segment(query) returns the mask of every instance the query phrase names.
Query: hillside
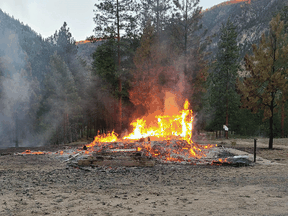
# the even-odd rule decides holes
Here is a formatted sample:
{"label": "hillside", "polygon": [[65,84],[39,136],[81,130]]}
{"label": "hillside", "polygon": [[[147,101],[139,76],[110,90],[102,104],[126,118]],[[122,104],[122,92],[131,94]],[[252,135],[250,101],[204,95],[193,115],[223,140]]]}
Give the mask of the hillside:
{"label": "hillside", "polygon": [[[235,1],[226,1],[203,11],[203,16],[202,20],[203,28],[208,30],[206,36],[213,36],[212,43],[207,49],[213,53],[210,57],[211,60],[215,59],[217,50],[218,37],[222,23],[226,23],[227,19],[230,17],[233,23],[237,26],[238,36],[237,40],[240,47],[240,56],[242,60],[246,53],[251,53],[252,51],[251,45],[255,43],[257,44],[262,34],[267,32],[269,27],[269,23],[274,15],[286,4],[283,0],[239,0]],[[76,44],[78,48],[78,55],[87,62],[90,66],[92,62],[92,54],[100,43],[101,42],[91,43],[85,43],[85,41],[81,41]]]}
{"label": "hillside", "polygon": [[102,42],[103,41],[98,41],[94,43],[88,42],[84,42],[84,41],[82,42],[76,42],[77,48],[77,54],[80,58],[86,62],[88,67],[90,67],[91,66],[93,61],[92,56],[92,55],[95,51],[98,45],[99,46]]}
{"label": "hillside", "polygon": [[209,49],[213,54],[211,58],[215,58],[219,33],[222,23],[226,23],[227,19],[230,17],[232,21],[237,27],[238,35],[237,39],[240,47],[241,53],[240,55],[242,59],[246,52],[251,53],[251,45],[258,42],[263,32],[266,33],[269,27],[269,23],[274,15],[286,4],[284,0],[252,0],[250,5],[245,2],[241,2],[237,4],[231,4],[227,5],[223,4],[222,6],[212,8],[203,14],[202,25],[203,23],[203,28],[208,30],[207,35],[208,36],[216,35],[213,39],[213,43],[210,45]]}
{"label": "hillside", "polygon": [[[51,43],[49,43],[47,39],[42,38],[42,36],[34,31],[28,26],[10,16],[4,12],[0,8],[0,58],[8,58],[13,59],[13,64],[16,70],[21,70],[28,61],[31,65],[31,75],[37,78],[40,83],[42,82],[47,71],[47,64],[49,61],[50,56],[53,52]],[[15,70],[6,70],[6,76],[12,76]],[[6,59],[6,63],[8,60]]]}

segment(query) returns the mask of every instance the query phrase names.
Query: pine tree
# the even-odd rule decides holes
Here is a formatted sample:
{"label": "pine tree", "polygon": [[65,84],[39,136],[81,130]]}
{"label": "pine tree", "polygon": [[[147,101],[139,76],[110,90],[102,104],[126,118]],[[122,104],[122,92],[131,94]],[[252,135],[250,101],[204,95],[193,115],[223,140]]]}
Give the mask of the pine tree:
{"label": "pine tree", "polygon": [[284,33],[288,33],[288,6],[284,6],[280,12],[280,16],[281,16],[280,20],[283,21],[284,21],[284,25],[283,29]]}
{"label": "pine tree", "polygon": [[[202,17],[201,8],[199,5],[199,0],[190,0],[178,1],[174,0],[175,10],[172,16],[170,25],[169,26],[170,38],[171,38],[170,42],[178,58],[182,59],[183,64],[183,68],[181,68],[179,76],[185,79],[187,84],[184,92],[182,92],[183,96],[187,97],[193,105],[193,111],[199,113],[203,108],[203,98],[206,91],[206,82],[208,74],[208,64],[207,57],[208,53],[205,52],[205,48],[209,42],[209,37],[203,39],[206,31],[202,31],[202,26],[200,22]],[[197,127],[201,127],[204,125],[197,124]],[[182,80],[180,82],[186,83]]]}
{"label": "pine tree", "polygon": [[187,56],[189,51],[192,47],[197,47],[197,42],[200,42],[196,39],[196,35],[195,32],[202,28],[199,22],[200,21],[202,17],[201,12],[201,7],[198,6],[199,2],[199,0],[185,0],[180,3],[179,0],[177,1],[174,0],[174,4],[175,4],[177,8],[175,14],[171,20],[172,22],[172,37],[174,38],[173,42],[178,44],[177,45],[182,54],[183,53],[186,59]]}
{"label": "pine tree", "polygon": [[[109,0],[102,0],[97,4],[95,4],[96,7],[94,20],[96,24],[94,31],[97,38],[102,38],[112,40],[114,41],[117,37],[117,68],[118,82],[118,86],[119,110],[119,117],[118,132],[121,132],[122,126],[122,75],[123,68],[121,65],[121,57],[120,40],[122,37],[135,36],[137,31],[135,23],[138,20],[133,17],[137,16],[132,12],[136,10],[136,5],[134,1],[128,0],[115,0],[117,1]],[[121,36],[119,33],[125,31],[126,35]],[[132,35],[131,32],[135,32]],[[135,29],[132,28],[135,27]]]}
{"label": "pine tree", "polygon": [[247,53],[244,59],[245,61],[245,69],[249,72],[248,76],[244,78],[243,82],[238,81],[239,90],[241,93],[241,100],[244,108],[250,109],[256,114],[260,109],[264,110],[264,120],[269,118],[269,149],[273,149],[273,118],[277,107],[282,103],[283,95],[287,94],[288,86],[287,82],[288,70],[287,68],[283,67],[282,61],[288,54],[288,44],[287,35],[281,34],[283,30],[284,22],[280,20],[280,14],[271,19],[270,26],[269,36],[262,35],[259,46],[252,44],[253,54],[251,57]]}
{"label": "pine tree", "polygon": [[66,22],[65,21],[63,25],[58,32],[56,31],[53,39],[56,46],[56,48],[58,55],[60,55],[63,60],[69,65],[71,61],[71,57],[75,55],[77,52],[77,48],[75,44],[76,41],[75,41],[70,32]]}
{"label": "pine tree", "polygon": [[138,110],[142,110],[142,115],[149,110],[153,97],[159,93],[158,84],[157,74],[155,73],[157,65],[155,61],[157,59],[156,56],[155,50],[156,36],[155,29],[150,20],[148,20],[142,34],[140,45],[137,50],[134,58],[134,62],[136,69],[134,73],[133,72],[134,77],[134,81],[132,83],[132,88],[129,92],[130,101],[136,106]]}
{"label": "pine tree", "polygon": [[145,28],[148,21],[152,23],[151,24],[155,26],[155,30],[158,40],[162,35],[163,31],[165,31],[165,30],[169,24],[169,22],[171,19],[173,11],[175,8],[174,4],[173,4],[172,0],[142,0],[141,3],[141,13],[142,17],[141,21],[142,21],[141,25],[143,26],[143,30]]}
{"label": "pine tree", "polygon": [[159,43],[157,32],[150,19],[146,24],[146,25],[141,38],[140,45],[137,50],[134,59],[135,68],[133,71],[134,79],[132,83],[132,88],[129,94],[131,102],[140,110],[143,116],[146,112],[152,113],[158,109],[157,111],[164,111],[164,96],[167,91],[174,91],[177,87],[177,83],[179,79],[178,75],[179,73],[174,64],[175,57],[172,49],[170,50],[165,42]]}
{"label": "pine tree", "polygon": [[93,75],[97,75],[111,88],[112,86],[112,94],[116,94],[117,90],[118,83],[117,68],[117,45],[114,40],[109,40],[98,46],[92,57],[93,59],[92,67],[92,71]]}
{"label": "pine tree", "polygon": [[[78,96],[73,76],[67,65],[59,55],[55,52],[51,57],[50,64],[50,73],[46,75],[44,82],[45,86],[45,90],[43,104],[46,110],[46,114],[50,117],[48,122],[44,122],[42,123],[48,126],[51,125],[56,129],[54,137],[56,143],[62,142],[66,143],[72,141],[72,137],[71,126],[70,121],[72,117],[70,116],[75,112],[76,104],[79,103],[79,96]],[[57,125],[62,122],[63,127]],[[59,132],[63,130],[62,136]],[[55,121],[51,121],[52,118]]]}
{"label": "pine tree", "polygon": [[[284,6],[280,12],[280,16],[281,16],[280,20],[284,22],[283,30],[283,34],[284,34],[288,33],[288,6]],[[285,108],[286,100],[287,100],[284,93],[282,95],[281,115],[281,135],[283,139],[285,135],[284,127],[285,115]],[[287,56],[285,56],[282,62],[283,66],[286,68],[288,68],[288,65]]]}
{"label": "pine tree", "polygon": [[[214,71],[209,75],[211,80],[211,90],[210,88],[211,96],[210,101],[211,105],[214,109],[214,113],[215,115],[213,123],[217,130],[221,129],[224,124],[229,127],[232,124],[228,122],[230,117],[230,122],[233,122],[234,115],[233,115],[238,108],[238,104],[240,100],[235,88],[236,80],[238,76],[239,64],[238,65],[239,55],[239,49],[237,45],[237,35],[236,28],[229,18],[226,24],[222,24],[220,31],[220,40],[218,46],[218,52],[216,56],[217,60]],[[228,138],[228,130],[226,133],[226,138]]]}

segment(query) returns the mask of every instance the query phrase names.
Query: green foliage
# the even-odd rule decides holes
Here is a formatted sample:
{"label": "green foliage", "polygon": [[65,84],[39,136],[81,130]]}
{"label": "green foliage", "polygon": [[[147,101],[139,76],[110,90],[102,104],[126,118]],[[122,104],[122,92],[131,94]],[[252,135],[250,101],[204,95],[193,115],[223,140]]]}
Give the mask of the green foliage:
{"label": "green foliage", "polygon": [[135,55],[134,60],[135,65],[140,65],[144,68],[138,68],[138,70],[148,70],[149,64],[152,60],[153,50],[152,50],[155,43],[156,42],[155,37],[155,29],[151,22],[152,21],[148,21],[145,28],[144,28],[140,43],[140,45],[137,50]]}
{"label": "green foliage", "polygon": [[199,0],[193,1],[195,0],[186,0],[181,2],[177,1],[173,1],[177,9],[175,10],[177,11],[171,20],[171,35],[176,47],[179,49],[180,53],[186,56],[189,51],[192,47],[196,48],[199,44],[199,41],[195,33],[200,29],[201,29],[202,25],[200,25],[200,21],[202,17],[201,11],[201,7],[198,6]]}
{"label": "green foliage", "polygon": [[117,73],[117,66],[116,62],[117,52],[117,45],[114,40],[107,40],[107,41],[97,47],[96,51],[94,52],[92,56],[94,60],[92,64],[92,71],[93,75],[98,75],[102,80],[111,85],[114,91],[115,91],[118,85],[118,80],[119,76]]}
{"label": "green foliage", "polygon": [[58,55],[60,55],[67,64],[70,64],[71,58],[73,56],[76,54],[77,54],[77,48],[75,44],[75,41],[70,32],[66,22],[64,22],[63,27],[62,25],[60,29],[58,32],[56,31],[53,38],[53,43],[55,44]]}
{"label": "green foliage", "polygon": [[[99,0],[95,5],[96,9],[94,10],[95,14],[94,20],[96,25],[94,30],[96,38],[108,38],[113,39],[119,36],[117,31],[118,25],[120,30],[125,32],[124,37],[129,36],[127,37],[132,37],[138,34],[137,29],[137,19],[135,13],[131,13],[137,9],[137,4],[135,1],[125,0],[119,0],[117,6],[117,2],[113,0]],[[117,20],[117,15],[120,19],[118,24]]]}
{"label": "green foliage", "polygon": [[[46,75],[44,82],[45,88],[44,97],[41,103],[40,111],[42,116],[48,115],[50,119],[42,119],[41,123],[44,130],[50,127],[57,128],[58,124],[64,121],[65,127],[69,127],[68,120],[67,116],[71,115],[75,113],[79,112],[77,104],[79,103],[80,99],[77,93],[77,91],[73,76],[67,65],[59,55],[55,52],[51,57],[50,62],[50,73]],[[63,124],[60,124],[62,129],[63,129]],[[52,118],[55,121],[51,121]],[[65,137],[68,134],[64,134]]]}
{"label": "green foliage", "polygon": [[[172,16],[168,30],[170,34],[170,39],[169,43],[171,44],[174,54],[176,58],[182,58],[183,70],[183,76],[181,71],[179,75],[185,77],[181,82],[185,82],[188,84],[185,90],[186,94],[185,95],[193,105],[193,111],[199,113],[203,108],[204,95],[207,87],[206,82],[208,74],[208,62],[207,58],[209,53],[204,51],[209,43],[209,37],[205,39],[204,38],[206,31],[200,31],[202,28],[201,20],[203,16],[201,13],[201,8],[199,5],[199,0],[196,1],[188,0],[183,1],[174,1],[175,12]],[[198,127],[201,124],[197,124]]]}
{"label": "green foliage", "polygon": [[175,10],[176,8],[172,0],[142,0],[140,4],[141,10],[141,16],[138,18],[142,18],[141,27],[144,29],[148,21],[152,23],[151,24],[155,26],[155,31],[157,35],[158,38],[162,38],[162,40],[164,35],[165,37],[165,32],[169,27],[171,19],[174,15],[176,13]]}
{"label": "green foliage", "polygon": [[280,12],[280,16],[281,16],[280,20],[283,21],[284,21],[284,25],[283,29],[284,33],[288,33],[288,6],[284,6]]}
{"label": "green foliage", "polygon": [[280,20],[280,16],[279,14],[270,21],[270,31],[267,38],[263,33],[260,43],[258,47],[253,43],[253,56],[245,55],[245,69],[249,72],[242,82],[238,81],[239,90],[241,93],[241,100],[244,108],[251,109],[255,114],[260,109],[264,111],[264,120],[269,118],[270,137],[269,142],[269,148],[273,148],[273,138],[274,134],[273,129],[273,121],[275,110],[282,102],[284,95],[287,94],[288,86],[287,81],[288,69],[282,65],[283,59],[287,58],[288,52],[287,35],[282,34],[284,22]]}
{"label": "green foliage", "polygon": [[210,104],[214,112],[214,119],[212,123],[214,129],[220,130],[225,122],[228,114],[229,116],[229,127],[235,127],[232,122],[235,122],[238,117],[237,112],[239,104],[240,99],[237,93],[235,88],[236,80],[238,76],[239,64],[238,62],[239,58],[239,50],[236,39],[237,37],[236,28],[233,24],[229,18],[227,23],[222,25],[220,32],[220,41],[218,45],[218,52],[216,56],[217,60],[214,65],[214,70],[209,74],[209,78],[211,82],[210,89]]}

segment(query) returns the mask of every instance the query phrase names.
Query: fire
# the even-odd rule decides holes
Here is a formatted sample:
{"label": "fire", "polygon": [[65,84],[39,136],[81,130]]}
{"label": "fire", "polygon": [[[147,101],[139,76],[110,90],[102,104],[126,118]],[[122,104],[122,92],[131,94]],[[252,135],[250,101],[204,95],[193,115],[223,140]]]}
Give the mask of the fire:
{"label": "fire", "polygon": [[30,150],[26,150],[20,154],[29,154],[38,155],[47,154],[44,152],[40,152],[42,151],[37,152],[33,152]]}
{"label": "fire", "polygon": [[29,149],[25,150],[25,151],[21,153],[17,153],[17,155],[37,155],[52,154],[56,154],[63,155],[64,151],[63,150],[55,152],[51,152],[43,151],[45,152],[41,151],[32,151]]}
{"label": "fire", "polygon": [[230,164],[230,161],[229,163],[228,158],[223,158],[225,159],[220,158],[217,160],[213,160],[211,164],[214,165],[225,165]]}
{"label": "fire", "polygon": [[186,100],[184,105],[184,109],[179,112],[178,114],[174,115],[159,115],[155,117],[158,119],[158,127],[146,127],[146,121],[142,118],[135,121],[130,124],[134,127],[133,132],[129,135],[122,139],[138,139],[150,137],[156,137],[161,139],[159,140],[164,140],[174,138],[179,138],[186,141],[190,144],[192,144],[192,125],[193,121],[192,110],[188,110],[189,104],[188,100]]}
{"label": "fire", "polygon": [[112,133],[105,134],[103,135],[99,135],[95,137],[94,141],[90,144],[86,146],[87,148],[92,147],[96,145],[96,143],[109,142],[113,142],[117,141],[117,135],[113,130]]}
{"label": "fire", "polygon": [[[181,111],[175,111],[176,106],[172,105],[168,107],[169,111],[162,115],[155,115],[154,120],[148,124],[145,118],[137,119],[130,124],[134,127],[133,132],[121,139],[116,137],[118,136],[114,131],[111,133],[96,136],[93,142],[85,146],[91,151],[97,152],[104,151],[108,149],[133,149],[146,155],[160,159],[161,161],[182,162],[182,161],[191,162],[190,158],[199,159],[206,156],[203,150],[206,150],[216,146],[214,145],[198,145],[193,143],[192,138],[193,112],[189,107],[190,105],[187,98]],[[171,111],[170,107],[173,107],[173,115]],[[173,101],[170,97],[170,102]]]}

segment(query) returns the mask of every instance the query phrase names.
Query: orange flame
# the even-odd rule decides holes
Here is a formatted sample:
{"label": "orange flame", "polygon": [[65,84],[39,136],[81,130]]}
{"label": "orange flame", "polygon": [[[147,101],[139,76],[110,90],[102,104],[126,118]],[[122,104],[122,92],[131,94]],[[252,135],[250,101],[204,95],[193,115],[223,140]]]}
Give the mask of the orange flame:
{"label": "orange flame", "polygon": [[[135,151],[142,151],[145,155],[150,156],[166,161],[177,162],[186,161],[191,162],[190,158],[195,158],[199,159],[206,156],[202,150],[206,150],[216,146],[214,145],[201,145],[193,144],[192,137],[193,111],[188,109],[190,105],[187,99],[184,104],[184,109],[180,111],[173,111],[174,114],[166,115],[155,115],[155,125],[147,127],[145,118],[137,119],[131,123],[134,129],[132,133],[122,139],[117,139],[117,134],[113,132],[111,133],[96,136],[93,142],[86,146],[90,150],[99,152],[108,149],[117,149],[121,148],[128,149],[135,149]],[[150,139],[156,139],[158,143],[151,143]],[[143,139],[149,137],[148,142]],[[121,141],[121,143],[117,143],[117,141]]]}
{"label": "orange flame", "polygon": [[142,118],[135,121],[130,124],[134,127],[133,132],[127,136],[122,139],[138,139],[150,137],[157,137],[163,140],[175,137],[185,140],[190,144],[192,143],[192,125],[193,121],[192,110],[188,110],[189,104],[188,100],[186,100],[184,105],[184,109],[179,112],[179,114],[173,115],[159,115],[155,117],[158,119],[158,127],[146,127],[146,121]]}
{"label": "orange flame", "polygon": [[105,134],[96,136],[93,142],[85,147],[87,147],[87,148],[95,146],[97,143],[108,142],[113,142],[117,141],[117,135],[113,130],[112,133]]}
{"label": "orange flame", "polygon": [[27,154],[40,155],[45,154],[45,153],[40,151],[38,152],[33,152],[30,150],[26,150],[20,154]]}

